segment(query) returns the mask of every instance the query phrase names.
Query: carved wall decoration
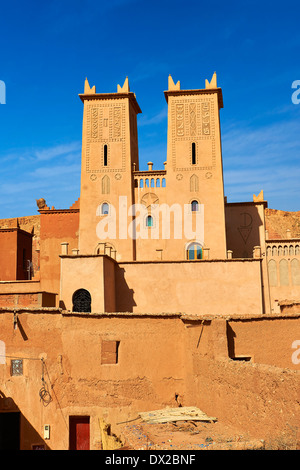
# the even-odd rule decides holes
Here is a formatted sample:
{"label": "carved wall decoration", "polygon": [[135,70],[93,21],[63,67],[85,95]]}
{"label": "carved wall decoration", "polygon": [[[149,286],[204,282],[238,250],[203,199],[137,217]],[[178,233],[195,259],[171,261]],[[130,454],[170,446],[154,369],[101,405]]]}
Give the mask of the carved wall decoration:
{"label": "carved wall decoration", "polygon": [[[108,102],[93,102],[86,104],[86,137],[85,141],[86,161],[86,172],[92,174],[113,172],[120,173],[126,171],[126,142],[125,138],[126,126],[126,118],[125,105],[116,100],[112,100]],[[111,167],[111,165],[104,166],[102,157],[104,145],[107,145],[109,154],[114,151],[120,153],[119,163],[117,167]]]}
{"label": "carved wall decoration", "polygon": [[91,135],[93,139],[97,139],[98,137],[98,109],[96,108],[92,108],[91,115],[92,113]]}
{"label": "carved wall decoration", "polygon": [[300,284],[300,263],[298,259],[295,258],[291,260],[291,271],[292,285],[297,286],[299,286]]}
{"label": "carved wall decoration", "polygon": [[141,204],[143,204],[147,207],[151,206],[149,205],[159,204],[159,200],[158,196],[154,193],[147,192],[144,196],[143,196],[141,200]]}
{"label": "carved wall decoration", "polygon": [[102,179],[102,194],[110,194],[110,179],[106,174]]}
{"label": "carved wall decoration", "polygon": [[121,134],[121,108],[119,107],[115,107],[114,110],[114,117],[113,130],[114,136],[115,138],[119,138]]}
{"label": "carved wall decoration", "polygon": [[281,286],[288,286],[289,284],[289,275],[288,262],[286,259],[282,259],[279,263],[279,267],[280,283]]}
{"label": "carved wall decoration", "polygon": [[97,179],[97,175],[93,174],[90,176],[91,181],[96,181]]}
{"label": "carved wall decoration", "polygon": [[277,265],[275,261],[274,260],[270,260],[268,263],[268,267],[269,277],[270,286],[277,286],[278,281],[277,280]]}
{"label": "carved wall decoration", "polygon": [[238,230],[245,244],[246,244],[247,241],[252,230],[252,226],[253,220],[251,214],[245,212],[240,214],[241,218],[241,223],[239,227],[238,226]]}
{"label": "carved wall decoration", "polygon": [[196,175],[192,175],[190,178],[190,190],[191,192],[195,192],[199,191],[199,180],[197,176]]}
{"label": "carved wall decoration", "polygon": [[203,158],[199,158],[197,164],[193,166],[195,170],[205,170],[212,173],[216,165],[216,151],[215,128],[215,107],[214,98],[207,94],[203,94],[199,100],[195,101],[195,97],[187,97],[175,99],[170,105],[172,137],[170,140],[171,144],[172,164],[173,170],[180,172],[189,170],[188,159],[186,167],[182,167],[176,160],[176,152],[177,144],[181,141],[189,143],[197,142],[197,146],[200,152],[205,147],[206,160],[203,164]]}
{"label": "carved wall decoration", "polygon": [[181,174],[177,174],[176,177],[177,180],[180,181],[183,179],[183,175]]}
{"label": "carved wall decoration", "polygon": [[190,135],[192,136],[196,135],[196,105],[195,103],[191,103],[189,107],[190,119]]}
{"label": "carved wall decoration", "polygon": [[176,107],[176,132],[177,136],[183,136],[184,134],[184,105],[182,104],[177,104]]}
{"label": "carved wall decoration", "polygon": [[201,108],[201,113],[202,127],[202,131],[203,135],[210,135],[210,120],[211,116],[210,109],[210,103],[208,102],[204,102],[206,103],[202,103]]}

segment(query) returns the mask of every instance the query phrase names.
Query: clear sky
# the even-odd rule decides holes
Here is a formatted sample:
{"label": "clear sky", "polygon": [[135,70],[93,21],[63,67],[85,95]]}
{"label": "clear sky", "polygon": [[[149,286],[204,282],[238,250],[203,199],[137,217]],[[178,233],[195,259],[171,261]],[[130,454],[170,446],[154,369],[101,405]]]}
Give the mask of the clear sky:
{"label": "clear sky", "polygon": [[223,93],[224,107],[221,111],[221,122],[225,192],[229,202],[249,201],[263,189],[270,208],[291,211],[300,211],[300,104],[292,103],[292,83],[300,79],[300,2],[238,1],[221,1],[108,0],[50,0],[46,2],[17,0],[0,3],[0,30],[1,44],[0,79],[6,84],[6,104],[0,104],[0,218],[37,214],[36,199],[44,197],[50,207],[69,208],[80,195],[80,173],[82,114],[83,109],[78,94],[82,93],[86,76],[97,92],[116,92],[118,84],[123,85],[126,75],[143,113],[138,118],[140,168],[145,170],[150,159],[154,164],[154,169],[162,169],[166,157],[167,135],[167,105],[163,92],[168,87],[168,74],[181,83],[181,89],[204,88],[206,78],[210,80],[215,70]]}

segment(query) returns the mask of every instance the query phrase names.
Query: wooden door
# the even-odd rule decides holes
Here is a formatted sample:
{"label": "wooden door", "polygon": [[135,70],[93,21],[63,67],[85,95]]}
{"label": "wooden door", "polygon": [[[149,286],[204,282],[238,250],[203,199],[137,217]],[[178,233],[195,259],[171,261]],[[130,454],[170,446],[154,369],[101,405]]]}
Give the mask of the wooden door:
{"label": "wooden door", "polygon": [[90,416],[71,416],[69,419],[69,450],[90,450]]}

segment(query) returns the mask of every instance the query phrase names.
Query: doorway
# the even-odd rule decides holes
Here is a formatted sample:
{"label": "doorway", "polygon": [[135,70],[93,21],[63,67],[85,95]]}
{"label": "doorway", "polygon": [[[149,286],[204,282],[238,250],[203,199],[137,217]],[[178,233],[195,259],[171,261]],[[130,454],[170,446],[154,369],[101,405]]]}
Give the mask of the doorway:
{"label": "doorway", "polygon": [[5,412],[0,414],[0,450],[20,450],[20,412]]}
{"label": "doorway", "polygon": [[69,416],[69,450],[90,450],[90,416]]}

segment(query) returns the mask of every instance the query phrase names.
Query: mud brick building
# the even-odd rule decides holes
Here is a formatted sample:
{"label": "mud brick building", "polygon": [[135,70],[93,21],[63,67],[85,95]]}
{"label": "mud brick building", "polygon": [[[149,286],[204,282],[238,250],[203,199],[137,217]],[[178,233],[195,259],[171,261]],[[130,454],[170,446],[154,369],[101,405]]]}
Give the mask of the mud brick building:
{"label": "mud brick building", "polygon": [[44,199],[37,199],[38,211],[33,217],[0,220],[0,448],[36,449],[103,448],[103,423],[108,423],[123,445],[121,423],[135,418],[140,412],[178,405],[178,396],[183,406],[194,406],[261,439],[273,440],[290,437],[296,442],[299,423],[300,319],[300,215],[270,209],[262,191],[248,202],[228,203],[224,192],[220,116],[223,105],[222,92],[215,73],[204,89],[184,90],[170,76],[165,96],[168,106],[168,139],[166,160],[158,170],[149,161],[147,171],[139,168],[137,116],[141,111],[134,93],[130,91],[128,80],[113,93],[99,93],[85,81],[84,93],[79,95],[83,105],[81,185],[79,197],[69,209],[50,208]]}

